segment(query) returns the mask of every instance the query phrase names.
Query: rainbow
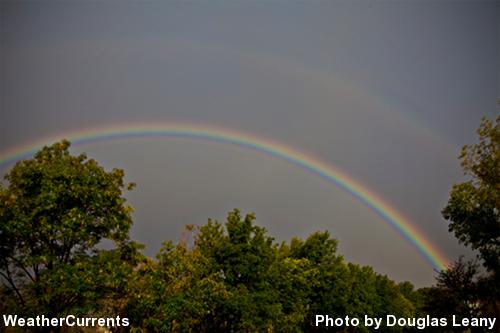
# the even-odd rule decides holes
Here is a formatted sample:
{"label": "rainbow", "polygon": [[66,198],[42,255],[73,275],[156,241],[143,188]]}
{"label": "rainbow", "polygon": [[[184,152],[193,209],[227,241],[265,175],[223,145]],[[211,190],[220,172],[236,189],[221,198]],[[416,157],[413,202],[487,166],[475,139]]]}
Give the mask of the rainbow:
{"label": "rainbow", "polygon": [[66,138],[74,144],[81,144],[105,141],[152,137],[168,137],[185,138],[232,145],[248,149],[286,161],[335,185],[351,195],[369,208],[394,229],[417,250],[419,254],[437,270],[442,270],[447,267],[449,260],[405,217],[383,199],[383,198],[337,168],[322,161],[318,158],[283,144],[275,142],[269,139],[227,129],[215,127],[175,123],[138,124],[134,123],[73,131],[59,135],[38,140],[34,143],[22,146],[15,147],[0,154],[0,169],[4,168],[18,160],[31,156],[44,145]]}

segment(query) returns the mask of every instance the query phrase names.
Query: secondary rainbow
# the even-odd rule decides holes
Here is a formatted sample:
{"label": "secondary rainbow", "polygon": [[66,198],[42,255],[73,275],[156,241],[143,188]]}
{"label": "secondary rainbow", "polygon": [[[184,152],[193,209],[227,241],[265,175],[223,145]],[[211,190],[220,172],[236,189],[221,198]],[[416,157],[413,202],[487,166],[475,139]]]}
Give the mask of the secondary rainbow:
{"label": "secondary rainbow", "polygon": [[43,146],[65,138],[69,140],[74,144],[81,144],[94,142],[146,137],[170,137],[185,138],[233,145],[259,152],[288,162],[330,182],[347,192],[369,208],[392,227],[405,239],[413,245],[422,257],[438,270],[445,269],[449,261],[412,223],[399,212],[388,204],[383,198],[337,168],[322,161],[318,158],[283,144],[275,142],[269,139],[218,127],[202,126],[176,123],[152,124],[134,124],[116,125],[72,131],[54,136],[41,139],[31,144],[15,147],[0,154],[0,168],[4,168],[18,160],[29,157]]}

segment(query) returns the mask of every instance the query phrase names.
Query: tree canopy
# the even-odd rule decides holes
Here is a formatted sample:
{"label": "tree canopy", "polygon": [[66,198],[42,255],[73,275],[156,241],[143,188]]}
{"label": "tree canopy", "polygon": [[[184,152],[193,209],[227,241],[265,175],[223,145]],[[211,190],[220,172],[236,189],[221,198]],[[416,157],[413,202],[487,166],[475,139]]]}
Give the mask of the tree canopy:
{"label": "tree canopy", "polygon": [[[254,214],[243,215],[237,208],[230,212],[224,222],[210,219],[203,225],[187,225],[180,242],[165,241],[155,259],[141,255],[141,245],[129,239],[133,211],[122,194],[135,186],[124,182],[124,171],[120,169],[106,170],[84,154],[72,156],[68,140],[41,149],[32,159],[19,162],[6,174],[4,186],[0,185],[0,312],[32,316],[43,314],[53,318],[67,314],[81,315],[122,316],[130,319],[130,332],[371,332],[373,328],[362,326],[314,327],[315,314],[327,314],[333,317],[384,317],[388,314],[403,318],[458,315],[464,317],[498,313],[499,189],[499,119],[496,123],[484,119],[479,130],[480,143],[465,147],[461,156],[463,168],[472,179],[454,187],[443,214],[458,239],[478,251],[488,275],[479,275],[479,266],[474,262],[460,259],[437,276],[437,286],[416,290],[410,282],[398,283],[366,266],[346,262],[337,251],[338,241],[327,231],[316,231],[304,239],[296,237],[279,243],[262,227],[258,225]],[[412,332],[417,328],[396,326],[383,328],[383,332]],[[111,244],[107,250],[101,246],[103,240]]]}
{"label": "tree canopy", "polygon": [[462,167],[466,175],[471,178],[467,181],[453,186],[447,206],[443,210],[443,217],[449,221],[449,229],[457,238],[461,242],[478,251],[485,267],[500,277],[500,116],[494,122],[484,118],[477,132],[480,141],[473,145],[467,145],[463,147],[460,157]]}
{"label": "tree canopy", "polygon": [[[85,313],[96,308],[96,303],[104,298],[110,290],[118,290],[122,280],[126,278],[125,263],[135,260],[137,245],[129,241],[129,230],[132,224],[131,214],[132,208],[126,204],[122,191],[133,188],[133,184],[124,184],[124,170],[117,169],[107,172],[93,159],[87,159],[85,153],[74,157],[69,153],[70,142],[62,141],[42,149],[31,159],[18,162],[5,177],[7,185],[0,188],[0,275],[3,288],[4,303],[19,314],[44,314],[54,316],[70,313]],[[115,248],[105,251],[98,247],[103,239],[115,243]]]}
{"label": "tree canopy", "polygon": [[[336,328],[314,327],[314,315],[319,314],[361,317],[365,315],[382,316],[389,313],[399,316],[411,316],[417,313],[411,299],[417,296],[410,283],[397,284],[386,277],[378,274],[370,267],[346,263],[337,252],[337,241],[327,232],[316,232],[304,240],[295,237],[288,243],[276,243],[263,227],[256,226],[254,214],[243,216],[237,209],[229,213],[224,224],[210,219],[206,225],[190,228],[194,238],[193,244],[165,242],[155,261],[151,261],[137,272],[133,285],[134,294],[127,308],[134,326],[141,331],[172,332],[318,332],[326,331],[361,332],[370,330],[361,326],[355,328],[340,327]],[[403,331],[402,327],[392,327],[388,331]]]}
{"label": "tree canopy", "polygon": [[[451,191],[449,200],[442,212],[443,216],[449,223],[449,231],[453,233],[459,241],[477,251],[479,259],[483,266],[483,272],[476,261],[465,261],[462,257],[447,268],[439,273],[436,286],[422,290],[423,306],[427,311],[434,311],[443,316],[455,315],[465,318],[479,316],[499,317],[500,313],[500,116],[496,122],[483,118],[477,132],[479,139],[478,143],[464,146],[459,157],[464,173],[469,179],[462,183],[454,185]],[[476,328],[472,332],[485,332]],[[500,328],[497,324],[495,332],[499,332]]]}

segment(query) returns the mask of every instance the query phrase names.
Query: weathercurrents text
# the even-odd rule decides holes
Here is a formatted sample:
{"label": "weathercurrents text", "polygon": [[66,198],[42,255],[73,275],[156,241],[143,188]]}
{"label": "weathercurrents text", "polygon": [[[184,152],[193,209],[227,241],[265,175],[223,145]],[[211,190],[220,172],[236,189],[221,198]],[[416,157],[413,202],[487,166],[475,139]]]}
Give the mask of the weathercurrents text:
{"label": "weathercurrents text", "polygon": [[68,315],[64,317],[54,318],[47,317],[44,315],[39,315],[35,317],[29,317],[27,318],[16,315],[8,314],[10,315],[3,315],[3,323],[5,327],[125,327],[129,326],[129,319],[118,316],[111,318],[80,317],[77,317],[73,315]]}

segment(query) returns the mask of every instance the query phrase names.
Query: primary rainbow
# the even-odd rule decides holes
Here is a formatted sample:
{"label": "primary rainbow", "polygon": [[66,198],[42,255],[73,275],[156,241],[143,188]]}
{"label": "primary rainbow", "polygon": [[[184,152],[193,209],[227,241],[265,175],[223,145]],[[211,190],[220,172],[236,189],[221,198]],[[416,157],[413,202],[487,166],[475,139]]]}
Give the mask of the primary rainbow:
{"label": "primary rainbow", "polygon": [[449,262],[446,258],[412,223],[394,208],[389,205],[381,196],[373,192],[337,168],[322,161],[318,158],[266,138],[258,137],[217,127],[202,126],[174,123],[138,124],[131,124],[117,125],[73,131],[59,135],[38,140],[35,143],[23,146],[15,147],[0,154],[0,169],[5,167],[20,159],[29,157],[44,145],[66,138],[75,144],[79,144],[103,141],[118,140],[127,138],[156,137],[168,137],[187,138],[219,143],[229,144],[253,150],[291,163],[334,184],[350,194],[369,208],[396,230],[401,236],[413,245],[422,257],[438,270],[443,270]]}

